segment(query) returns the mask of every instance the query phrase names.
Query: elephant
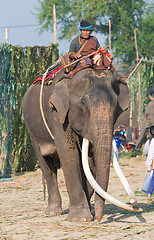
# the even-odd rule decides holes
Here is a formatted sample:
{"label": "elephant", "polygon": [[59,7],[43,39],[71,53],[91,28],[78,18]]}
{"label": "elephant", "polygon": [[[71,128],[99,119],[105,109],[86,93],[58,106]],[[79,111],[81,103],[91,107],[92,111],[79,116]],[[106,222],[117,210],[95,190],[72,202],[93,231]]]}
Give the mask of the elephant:
{"label": "elephant", "polygon": [[142,125],[142,126],[139,137],[136,144],[136,149],[140,148],[144,142],[146,134],[149,128],[153,125],[154,125],[154,100],[153,100],[149,102],[146,108],[145,114],[144,115],[144,119]]}
{"label": "elephant", "polygon": [[[66,74],[62,77],[59,71],[51,84],[42,85],[37,83],[29,87],[24,96],[22,103],[23,114],[26,126],[28,130],[42,171],[47,184],[48,196],[48,205],[46,209],[46,214],[53,215],[57,215],[62,214],[62,201],[58,187],[57,178],[57,174],[58,168],[62,167],[69,198],[69,212],[67,218],[68,221],[92,221],[93,217],[91,213],[90,204],[90,200],[94,191],[86,178],[82,164],[82,140],[89,140],[89,150],[87,155],[89,162],[92,177],[96,180],[102,190],[106,193],[108,187],[112,146],[113,132],[114,125],[119,115],[129,107],[129,96],[127,84],[116,79],[113,73],[109,70],[95,70],[91,68],[87,68],[80,71],[71,78]],[[101,196],[99,193],[95,192],[95,219],[101,221],[103,213],[105,200],[105,195]],[[43,86],[42,91],[42,98],[41,95],[41,86]],[[43,116],[41,113],[43,108]]]}

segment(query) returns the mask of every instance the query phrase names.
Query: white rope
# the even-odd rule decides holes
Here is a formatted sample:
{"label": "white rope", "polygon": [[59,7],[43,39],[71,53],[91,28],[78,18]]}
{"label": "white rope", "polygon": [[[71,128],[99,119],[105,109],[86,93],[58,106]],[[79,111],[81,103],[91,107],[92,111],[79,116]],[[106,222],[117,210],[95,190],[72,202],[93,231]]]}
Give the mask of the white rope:
{"label": "white rope", "polygon": [[43,121],[48,132],[52,139],[54,140],[54,137],[49,128],[44,115],[42,103],[43,88],[45,78],[47,74],[50,69],[57,66],[61,61],[61,56],[52,66],[48,67],[48,68],[43,75],[41,86],[40,93],[40,109]]}
{"label": "white rope", "polygon": [[42,103],[43,88],[45,78],[48,72],[51,67],[49,67],[43,75],[41,86],[40,93],[40,109],[43,121],[48,132],[53,140],[54,140],[54,137],[49,128],[44,115]]}

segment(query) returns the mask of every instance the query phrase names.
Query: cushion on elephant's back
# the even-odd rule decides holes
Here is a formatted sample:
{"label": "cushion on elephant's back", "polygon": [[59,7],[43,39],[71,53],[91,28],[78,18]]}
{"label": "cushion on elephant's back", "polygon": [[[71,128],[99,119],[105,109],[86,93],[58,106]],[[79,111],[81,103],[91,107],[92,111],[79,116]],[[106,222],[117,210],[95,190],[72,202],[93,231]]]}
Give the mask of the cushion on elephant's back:
{"label": "cushion on elephant's back", "polygon": [[72,65],[68,66],[67,65],[71,64],[71,59],[70,61],[69,54],[67,53],[65,53],[63,57],[61,59],[62,68],[63,68],[65,72],[70,72],[72,69]]}

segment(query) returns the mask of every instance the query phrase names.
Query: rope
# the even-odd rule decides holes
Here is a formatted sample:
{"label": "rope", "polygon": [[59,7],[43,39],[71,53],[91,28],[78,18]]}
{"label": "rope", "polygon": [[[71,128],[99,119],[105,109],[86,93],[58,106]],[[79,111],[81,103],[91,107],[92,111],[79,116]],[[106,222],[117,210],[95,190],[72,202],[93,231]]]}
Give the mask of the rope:
{"label": "rope", "polygon": [[43,75],[41,86],[40,93],[40,109],[43,121],[48,132],[52,139],[54,140],[54,137],[49,128],[44,115],[42,103],[43,88],[45,78],[48,72],[51,67],[49,67],[45,72]]}
{"label": "rope", "polygon": [[[60,63],[61,59],[60,57],[56,62],[56,63],[51,66],[47,69],[43,75],[41,86],[40,93],[40,109],[43,121],[48,132],[52,139],[54,140],[54,137],[49,128],[45,118],[43,110],[42,101],[43,91],[44,81],[48,72],[51,68],[56,66],[56,65]],[[44,201],[46,198],[46,188],[44,175],[42,175],[42,181],[44,192]]]}
{"label": "rope", "polygon": [[49,70],[51,70],[51,68],[56,67],[61,61],[61,56],[52,66],[48,67],[44,74],[43,75],[41,86],[40,93],[40,109],[43,121],[48,132],[52,139],[54,140],[54,137],[49,128],[44,115],[42,103],[43,89],[44,81]]}

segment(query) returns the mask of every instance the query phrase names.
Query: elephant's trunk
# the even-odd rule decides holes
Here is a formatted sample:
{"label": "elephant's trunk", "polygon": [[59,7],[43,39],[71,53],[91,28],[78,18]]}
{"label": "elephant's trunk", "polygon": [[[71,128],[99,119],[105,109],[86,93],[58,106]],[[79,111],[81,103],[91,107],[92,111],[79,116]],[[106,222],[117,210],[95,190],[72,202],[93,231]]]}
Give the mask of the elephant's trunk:
{"label": "elephant's trunk", "polygon": [[[107,191],[108,183],[109,179],[110,165],[111,156],[112,140],[112,125],[113,127],[112,121],[113,117],[111,115],[113,111],[111,111],[110,106],[105,106],[101,103],[100,102],[99,111],[98,110],[98,109],[94,111],[94,114],[92,114],[93,118],[91,121],[93,122],[92,126],[93,126],[92,136],[93,142],[93,146],[95,162],[96,176],[96,181],[105,192]],[[97,192],[95,195],[95,218],[100,221],[102,217],[104,206],[105,199],[101,197]]]}
{"label": "elephant's trunk", "polygon": [[[112,143],[112,136],[113,120],[112,112],[114,111],[111,111],[110,106],[101,106],[104,104],[100,104],[100,111],[91,111],[91,119],[90,123],[92,126],[90,134],[90,140],[92,141],[94,153],[95,162],[96,174],[96,182],[93,178],[91,174],[88,180],[94,189],[96,193],[95,198],[95,218],[99,221],[101,220],[104,207],[104,205],[105,199],[120,207],[125,208],[132,211],[140,211],[141,209],[139,210],[132,207],[117,200],[110,196],[106,193],[108,185],[110,168],[111,155]],[[83,149],[82,153],[85,158]],[[86,176],[88,175],[85,172]],[[81,160],[84,161],[84,159]],[[83,167],[85,170],[84,166]]]}
{"label": "elephant's trunk", "polygon": [[[106,193],[107,191],[109,178],[110,166],[111,155],[112,137],[112,130],[105,128],[100,134],[100,136],[98,140],[93,147],[94,149],[95,164],[96,170],[96,181]],[[95,218],[99,221],[101,220],[103,211],[104,209],[104,205],[105,199],[101,197],[96,192],[95,197]]]}

